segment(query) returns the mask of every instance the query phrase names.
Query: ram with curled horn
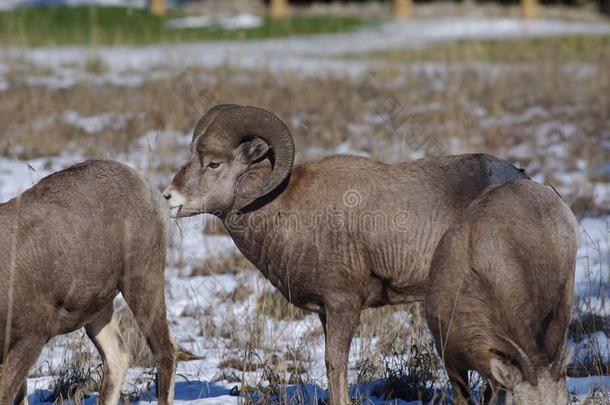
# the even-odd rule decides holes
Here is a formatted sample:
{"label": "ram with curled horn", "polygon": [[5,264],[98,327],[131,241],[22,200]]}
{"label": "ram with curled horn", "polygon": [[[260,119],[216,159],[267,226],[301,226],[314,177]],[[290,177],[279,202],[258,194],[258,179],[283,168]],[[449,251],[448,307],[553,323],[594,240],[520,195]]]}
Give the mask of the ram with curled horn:
{"label": "ram with curled horn", "polygon": [[483,403],[523,405],[567,405],[569,401],[564,370],[569,356],[564,343],[571,316],[578,235],[578,223],[569,208],[553,190],[532,181],[519,180],[491,187],[466,210],[462,220],[443,235],[435,253],[430,270],[429,289],[425,303],[426,317],[453,387],[455,403],[461,405],[472,403],[468,381],[468,370],[476,370],[489,382]]}
{"label": "ram with curled horn", "polygon": [[[295,147],[289,128],[275,115],[261,108],[232,105],[221,105],[213,108],[201,119],[194,132],[189,159],[179,170],[164,193],[174,216],[181,217],[212,212],[222,220],[239,249],[293,304],[318,314],[324,328],[330,404],[348,404],[347,368],[350,345],[362,310],[369,307],[422,301],[426,289],[429,267],[435,247],[444,232],[460,218],[464,209],[489,185],[526,177],[522,172],[505,161],[488,155],[476,154],[430,158],[396,164],[388,164],[363,157],[336,155],[293,166]],[[353,194],[359,197],[353,201],[344,198]]]}

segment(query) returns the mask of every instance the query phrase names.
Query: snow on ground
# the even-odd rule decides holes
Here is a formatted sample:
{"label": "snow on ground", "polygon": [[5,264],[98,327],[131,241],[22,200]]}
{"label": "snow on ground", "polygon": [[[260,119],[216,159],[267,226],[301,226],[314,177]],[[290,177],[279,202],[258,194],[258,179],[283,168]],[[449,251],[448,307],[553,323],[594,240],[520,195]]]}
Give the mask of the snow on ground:
{"label": "snow on ground", "polygon": [[[610,217],[601,217],[597,218],[584,218],[581,222],[581,247],[578,252],[577,263],[576,283],[575,288],[578,295],[589,297],[609,298],[607,289],[610,282]],[[610,313],[610,307],[608,308],[597,308],[606,313]]]}
{"label": "snow on ground", "polygon": [[[110,83],[121,86],[139,86],[145,75],[166,75],[174,69],[194,65],[213,67],[227,62],[236,67],[267,67],[273,69],[296,69],[300,72],[315,74],[325,71],[336,71],[360,74],[379,65],[377,61],[341,59],[342,54],[425,44],[462,38],[496,38],[584,33],[610,33],[610,24],[583,24],[574,22],[473,19],[436,19],[384,24],[354,33],[261,41],[200,43],[169,46],[161,45],[138,48],[117,47],[92,50],[76,47],[0,50],[0,92],[9,84],[2,78],[7,70],[2,63],[5,58],[21,57],[40,66],[53,68],[52,73],[29,77],[28,84],[64,88],[83,81],[99,84]],[[176,386],[176,402],[194,404],[238,404],[238,398],[229,394],[240,382],[228,382],[217,365],[228,355],[243,358],[244,351],[239,344],[228,346],[225,332],[235,341],[249,338],[251,331],[244,328],[251,324],[257,296],[273,288],[257,273],[245,272],[189,277],[194,264],[212,256],[235,252],[236,248],[228,236],[203,233],[207,218],[199,216],[172,225],[173,232],[166,276],[168,311],[172,333],[181,346],[202,356],[202,360],[179,364]],[[607,284],[610,280],[610,217],[590,217],[581,220],[581,246],[578,252],[575,291],[586,307],[603,316],[610,313],[607,297]],[[303,389],[310,398],[323,397],[325,383],[323,338],[306,336],[317,321],[314,315],[289,322],[266,318],[262,327],[272,351],[290,347],[302,348],[308,355],[308,373],[311,383],[303,387],[291,385],[289,395],[294,395],[297,389]],[[27,160],[0,159],[0,201],[4,201],[22,192],[48,174],[82,160],[78,155],[52,157]],[[29,382],[30,403],[45,403],[53,377],[48,374],[62,364],[70,354],[69,347],[75,338],[94,351],[81,331],[68,337],[58,339],[45,348]],[[166,142],[176,142],[182,148],[189,144],[190,135],[166,131],[152,131],[143,135],[130,152],[112,158],[128,164],[147,176],[156,185],[166,184],[169,179],[149,170],[151,155]],[[92,135],[109,126],[114,126],[129,118],[128,114],[100,114],[86,117],[69,110],[58,117],[52,117]],[[141,402],[154,402],[153,387],[147,386],[152,380],[147,370],[132,368],[124,388],[130,392],[139,387]],[[569,389],[582,398],[596,386],[608,389],[609,377],[569,378]],[[533,116],[545,116],[543,108],[535,108],[520,115],[486,119],[485,126],[506,125],[502,120],[527,122]],[[80,68],[87,60],[84,55],[98,59],[107,69],[102,73],[87,73]],[[601,347],[600,354],[608,359],[608,337],[600,332],[582,344],[593,341]],[[414,67],[435,73],[440,69],[457,69],[457,65],[421,64]],[[250,291],[246,299],[238,302],[227,301],[226,295],[241,289]],[[517,158],[527,156],[527,146],[517,145],[505,155]],[[332,153],[364,153],[345,141]],[[541,128],[535,137],[537,142],[546,142],[554,128]],[[560,172],[566,183],[577,184],[583,181],[577,174]],[[579,65],[566,67],[582,74],[597,74],[590,66]],[[204,326],[197,320],[203,317],[218,334],[209,336],[202,333]],[[308,158],[328,154],[328,150],[311,148],[303,152]],[[558,160],[565,151],[550,144],[543,144]],[[357,337],[351,353],[360,351],[366,343]],[[500,72],[504,67],[484,64],[480,68]],[[595,198],[606,198],[607,189],[602,185],[594,185],[601,188]],[[261,376],[258,371],[245,376],[253,383]],[[564,125],[560,130],[571,137],[574,129]],[[158,159],[170,159],[169,164],[182,156],[158,156]],[[353,387],[353,391],[370,392],[370,387]],[[350,365],[352,370],[357,367],[352,356]],[[431,109],[439,107],[433,104],[420,107]],[[86,403],[96,402],[93,396]],[[490,115],[483,111],[481,117]]]}
{"label": "snow on ground", "polygon": [[[179,364],[176,391],[176,403],[215,404],[238,404],[238,397],[230,395],[231,390],[241,383],[223,380],[218,365],[228,352],[239,358],[244,355],[243,350],[228,347],[223,337],[200,336],[201,324],[195,321],[197,314],[212,313],[210,321],[214,328],[232,328],[232,323],[239,323],[251,316],[259,293],[272,288],[257,274],[252,272],[193,277],[183,277],[176,263],[180,261],[191,263],[221,252],[235,251],[235,247],[229,237],[220,235],[206,235],[201,230],[206,217],[198,216],[188,223],[173,224],[173,243],[170,251],[167,275],[168,315],[173,336],[181,346],[204,357],[204,360]],[[581,222],[581,247],[578,252],[576,294],[585,297],[595,303],[606,304],[604,297],[608,290],[600,290],[599,280],[608,280],[610,251],[610,217],[584,218]],[[266,335],[275,347],[309,347],[310,360],[308,374],[318,383],[305,387],[310,398],[324,396],[325,381],[322,337],[312,340],[303,336],[318,320],[312,315],[303,319],[289,322],[268,319],[264,327]],[[80,156],[59,156],[25,161],[0,159],[0,201],[4,201],[23,191],[48,174],[81,160]],[[69,346],[73,340],[58,338],[53,345],[47,345],[35,369],[35,377],[30,380],[30,403],[44,403],[49,394],[49,384],[54,380],[47,375],[60,367],[70,356]],[[149,386],[152,377],[142,380],[143,369],[132,369],[125,385],[130,392],[139,386],[140,401],[154,403],[154,387]],[[597,384],[607,388],[608,378],[569,378],[569,389],[579,396],[588,394]],[[145,173],[146,160],[139,156],[145,154],[152,134],[139,142],[139,152],[116,158]],[[247,288],[252,292],[244,302],[230,303],[222,298],[238,288]],[[608,356],[608,339],[601,331],[593,340],[606,350],[602,355]],[[233,331],[237,334],[231,339],[247,339],[248,331]],[[83,332],[77,332],[76,336],[93,351]],[[247,377],[254,384],[261,375],[249,372]],[[354,386],[354,392],[370,392],[370,387]],[[607,314],[610,307],[596,307],[598,313]],[[178,142],[187,144],[189,135],[180,135]],[[359,351],[359,338],[354,341],[352,353]],[[292,395],[300,386],[291,386]],[[94,403],[95,398],[91,398],[85,403]],[[351,368],[357,367],[351,358]],[[343,149],[350,149],[348,144]]]}
{"label": "snow on ground", "polygon": [[[136,72],[120,70],[108,70],[102,73],[83,71],[82,66],[61,66],[60,68],[44,74],[28,76],[25,81],[28,85],[45,87],[53,89],[63,89],[71,87],[79,83],[88,83],[98,85],[108,84],[117,86],[128,87],[135,87],[139,86],[145,81],[142,72]],[[0,85],[4,82],[4,88],[0,87],[0,91],[8,88],[8,84],[2,76],[2,71],[0,68]],[[95,55],[90,54],[86,61],[97,61]]]}
{"label": "snow on ground", "polygon": [[170,20],[167,24],[169,29],[186,29],[212,27],[218,27],[224,29],[248,29],[261,27],[264,21],[262,17],[246,13],[238,13],[240,14],[225,16],[189,16]]}
{"label": "snow on ground", "polygon": [[75,110],[68,110],[64,112],[63,121],[69,124],[77,129],[81,129],[88,134],[96,134],[101,132],[106,128],[110,127],[120,129],[124,127],[127,120],[134,115],[130,113],[118,114],[111,114],[109,113],[92,116],[84,117],[80,115]]}
{"label": "snow on ground", "polygon": [[[211,382],[190,381],[186,379],[187,376],[182,375],[177,377],[175,388],[175,397],[174,404],[179,405],[183,404],[196,405],[202,404],[209,405],[224,405],[239,404],[239,397],[229,395],[231,391],[232,386]],[[33,405],[42,404],[48,404],[49,402],[45,400],[51,393],[47,388],[51,381],[48,377],[29,379],[28,396],[29,404]],[[131,403],[140,403],[155,404],[154,387],[144,392],[141,400]],[[86,405],[95,405],[98,400],[97,396],[91,396],[82,402]]]}
{"label": "snow on ground", "polygon": [[571,391],[575,393],[578,396],[586,395],[587,392],[591,392],[591,387],[598,387],[607,390],[610,385],[610,376],[594,376],[596,377],[576,378],[568,378],[568,385]]}

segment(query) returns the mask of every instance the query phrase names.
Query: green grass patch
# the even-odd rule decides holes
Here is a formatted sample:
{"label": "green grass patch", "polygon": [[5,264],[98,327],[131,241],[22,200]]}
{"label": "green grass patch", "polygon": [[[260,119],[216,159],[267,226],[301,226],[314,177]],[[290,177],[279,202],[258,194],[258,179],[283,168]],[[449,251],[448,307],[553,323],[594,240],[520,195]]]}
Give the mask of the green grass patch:
{"label": "green grass patch", "polygon": [[591,62],[610,59],[610,36],[588,36],[571,36],[500,40],[469,40],[459,41],[438,45],[433,45],[419,49],[394,49],[370,53],[364,56],[398,62],[419,62],[423,61],[436,62],[477,62],[532,63],[574,62],[585,61]]}
{"label": "green grass patch", "polygon": [[320,33],[330,33],[351,31],[372,21],[353,17],[330,17],[320,16],[296,17],[278,21],[265,18],[263,25],[258,28],[229,30],[217,26],[203,28],[174,30],[167,27],[167,22],[172,18],[181,17],[175,13],[162,17],[153,16],[145,10],[117,7],[83,6],[79,7],[46,7],[24,8],[0,13],[0,45],[26,46],[59,45],[142,45],[154,43],[170,43],[174,42],[231,39],[256,39]]}

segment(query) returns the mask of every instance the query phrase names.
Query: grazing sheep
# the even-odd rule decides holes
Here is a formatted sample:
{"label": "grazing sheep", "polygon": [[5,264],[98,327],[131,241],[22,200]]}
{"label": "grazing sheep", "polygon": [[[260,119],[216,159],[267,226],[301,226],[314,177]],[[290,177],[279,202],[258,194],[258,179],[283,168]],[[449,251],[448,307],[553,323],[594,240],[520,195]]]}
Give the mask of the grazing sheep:
{"label": "grazing sheep", "polygon": [[470,396],[468,389],[468,370],[475,370],[491,382],[485,399],[497,404],[503,396],[506,404],[549,405],[569,404],[564,371],[566,356],[564,342],[571,315],[576,254],[578,242],[578,225],[574,215],[555,192],[534,182],[521,180],[491,187],[470,205],[460,222],[452,227],[442,238],[435,253],[430,272],[429,289],[425,303],[426,317],[449,376],[457,404],[465,404]]}
{"label": "grazing sheep", "polygon": [[393,165],[353,156],[332,156],[293,167],[295,149],[290,131],[283,122],[270,112],[259,108],[223,105],[211,109],[200,121],[194,130],[190,156],[164,193],[173,216],[180,217],[213,212],[221,219],[241,252],[295,305],[318,313],[325,332],[330,402],[335,405],[348,403],[347,368],[350,344],[362,310],[368,307],[422,301],[426,290],[428,270],[436,245],[446,230],[460,218],[463,210],[489,185],[527,176],[504,161],[487,155],[465,155],[413,161]]}
{"label": "grazing sheep", "polygon": [[37,359],[45,343],[54,337],[84,327],[100,353],[104,363],[104,376],[99,400],[105,404],[118,403],[122,383],[130,362],[130,354],[122,339],[113,310],[113,300],[120,291],[133,312],[158,364],[158,394],[160,404],[172,403],[175,365],[175,349],[170,337],[166,317],[164,295],[164,272],[169,216],[167,204],[159,192],[128,167],[112,161],[87,161],[48,176],[18,197],[0,205],[0,359],[3,363],[0,381],[0,404],[25,401],[25,383],[29,370]]}

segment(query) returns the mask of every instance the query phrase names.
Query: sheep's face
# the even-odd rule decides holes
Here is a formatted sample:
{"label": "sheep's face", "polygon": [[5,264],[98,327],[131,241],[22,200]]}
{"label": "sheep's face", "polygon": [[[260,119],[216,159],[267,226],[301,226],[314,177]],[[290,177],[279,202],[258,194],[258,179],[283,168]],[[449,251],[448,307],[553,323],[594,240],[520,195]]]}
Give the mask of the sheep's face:
{"label": "sheep's face", "polygon": [[206,138],[193,141],[189,158],[186,164],[181,167],[163,194],[170,204],[171,213],[172,217],[185,217],[205,213],[211,213],[221,215],[231,210],[237,200],[256,183],[256,178],[252,178],[249,174],[253,165],[265,156],[269,149],[266,143],[259,138],[255,138],[242,143],[236,147],[224,144],[214,139]]}
{"label": "sheep's face", "polygon": [[560,405],[565,405],[569,404],[569,398],[566,384],[565,375],[556,380],[551,377],[550,367],[543,368],[538,370],[538,375],[537,384],[533,385],[524,378],[522,373],[518,368],[499,359],[492,359],[490,364],[493,377],[499,383],[507,390],[499,394],[493,402],[499,405],[549,405],[553,404]]}

